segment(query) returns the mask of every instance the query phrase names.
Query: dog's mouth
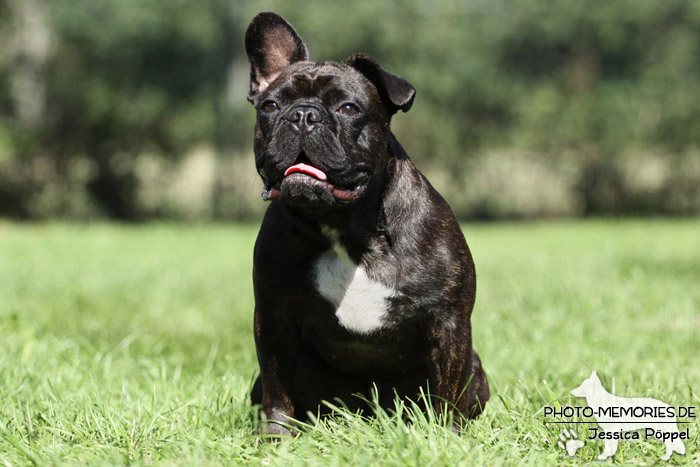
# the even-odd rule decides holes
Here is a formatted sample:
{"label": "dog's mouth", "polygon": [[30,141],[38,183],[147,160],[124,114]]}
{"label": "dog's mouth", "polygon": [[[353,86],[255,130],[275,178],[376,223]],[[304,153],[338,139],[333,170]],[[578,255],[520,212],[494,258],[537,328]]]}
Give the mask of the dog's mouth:
{"label": "dog's mouth", "polygon": [[284,191],[294,192],[294,188],[305,187],[316,193],[319,198],[326,198],[329,194],[336,200],[342,202],[349,202],[354,200],[364,191],[368,177],[363,175],[359,181],[349,186],[343,186],[336,184],[330,183],[326,174],[320,169],[304,162],[300,162],[293,165],[285,170],[283,179],[275,185],[266,180],[262,195],[263,201],[272,201],[281,198]]}

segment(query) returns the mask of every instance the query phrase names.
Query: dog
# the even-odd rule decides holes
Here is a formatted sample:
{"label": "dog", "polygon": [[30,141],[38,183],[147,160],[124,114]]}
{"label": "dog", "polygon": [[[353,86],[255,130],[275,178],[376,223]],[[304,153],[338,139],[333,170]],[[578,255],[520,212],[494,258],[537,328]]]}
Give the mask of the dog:
{"label": "dog", "polygon": [[[625,432],[640,430],[645,430],[645,437],[653,436],[663,440],[667,452],[659,458],[664,461],[669,460],[674,451],[680,454],[685,454],[685,446],[681,440],[682,435],[678,428],[673,415],[671,423],[668,414],[673,410],[667,403],[650,398],[631,398],[619,397],[606,391],[594,369],[589,378],[583,381],[581,385],[571,391],[572,395],[586,399],[587,404],[593,411],[595,419],[600,425],[600,431],[606,434],[597,436],[604,439],[604,452],[597,458],[601,461],[613,456],[617,451],[619,439],[637,439],[639,435],[635,436],[625,436]],[[654,409],[662,414],[658,416],[644,415],[644,408],[652,414]],[[642,413],[641,417],[634,413]],[[594,436],[598,430],[594,428]]]}
{"label": "dog", "polygon": [[476,280],[474,265],[464,236],[449,206],[414,165],[390,130],[391,117],[399,111],[407,112],[413,104],[416,90],[405,80],[382,69],[373,58],[356,53],[343,62],[309,62],[306,44],[287,21],[273,12],[258,13],[246,31],[245,46],[251,68],[249,100],[257,111],[254,138],[255,165],[264,185],[261,198],[269,203],[254,249],[254,332],[260,375],[251,389],[251,403],[261,405],[261,432],[272,437],[295,434],[294,421],[328,410],[322,401],[340,401],[351,410],[364,410],[373,390],[382,408],[392,408],[396,396],[417,400],[422,391],[431,393],[435,412],[453,415],[455,431],[465,419],[479,416],[489,397],[488,383],[478,355],[473,349],[470,317],[475,300]]}

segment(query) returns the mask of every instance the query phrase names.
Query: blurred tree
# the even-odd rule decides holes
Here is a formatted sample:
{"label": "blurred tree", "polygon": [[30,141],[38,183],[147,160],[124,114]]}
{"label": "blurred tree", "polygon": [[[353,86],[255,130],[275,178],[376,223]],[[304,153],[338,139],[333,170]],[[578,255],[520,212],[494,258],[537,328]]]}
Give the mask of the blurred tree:
{"label": "blurred tree", "polygon": [[692,179],[700,170],[690,163],[700,150],[700,5],[692,0],[621,0],[614,2],[455,0],[349,1],[345,2],[261,0],[175,0],[164,2],[129,0],[0,0],[0,95],[0,214],[21,217],[85,214],[67,201],[42,206],[36,199],[51,200],[72,189],[107,216],[129,220],[168,211],[144,207],[139,195],[138,158],[148,153],[170,167],[197,143],[208,142],[218,151],[212,213],[221,219],[255,213],[239,195],[252,189],[252,181],[238,191],[233,171],[253,165],[249,158],[254,112],[246,101],[248,66],[243,47],[243,34],[250,19],[260,10],[275,10],[290,20],[308,43],[313,60],[342,60],[356,51],[373,55],[386,69],[406,78],[419,90],[412,112],[394,118],[394,129],[415,160],[447,196],[461,217],[492,217],[518,215],[629,213],[700,213],[700,189]]}
{"label": "blurred tree", "polygon": [[142,2],[137,0],[71,1],[54,1],[54,27],[60,40],[50,65],[49,122],[44,141],[59,162],[78,154],[85,154],[95,163],[96,174],[87,187],[89,192],[111,216],[120,219],[135,219],[140,215],[135,196],[136,188],[133,167],[134,157],[145,151],[154,151],[167,157],[176,157],[196,141],[211,139],[214,132],[217,106],[230,58],[229,33],[230,12],[222,6],[225,2],[213,0],[209,3],[190,1],[162,2]]}
{"label": "blurred tree", "polygon": [[46,92],[45,85],[45,66],[49,51],[50,31],[48,21],[48,6],[42,0],[7,0],[8,15],[13,21],[11,27],[13,35],[9,39],[8,50],[10,58],[9,77],[10,90],[18,123],[22,128],[35,129],[40,125],[44,117]]}

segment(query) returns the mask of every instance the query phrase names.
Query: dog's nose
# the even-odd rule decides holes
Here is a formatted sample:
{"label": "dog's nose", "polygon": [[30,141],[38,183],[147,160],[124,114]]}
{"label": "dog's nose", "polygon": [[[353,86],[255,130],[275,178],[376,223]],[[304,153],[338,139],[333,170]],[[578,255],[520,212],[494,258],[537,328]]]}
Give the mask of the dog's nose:
{"label": "dog's nose", "polygon": [[286,119],[291,122],[301,130],[309,132],[313,130],[318,124],[323,122],[323,115],[317,108],[310,106],[295,106],[286,114]]}

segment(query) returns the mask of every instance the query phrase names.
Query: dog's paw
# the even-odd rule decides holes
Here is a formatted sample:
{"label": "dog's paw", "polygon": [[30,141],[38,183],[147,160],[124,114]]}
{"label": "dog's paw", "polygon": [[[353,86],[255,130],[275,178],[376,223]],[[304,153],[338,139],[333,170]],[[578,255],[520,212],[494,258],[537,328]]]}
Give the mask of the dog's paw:
{"label": "dog's paw", "polygon": [[275,442],[288,437],[292,437],[297,436],[298,433],[297,430],[293,429],[288,425],[284,426],[278,423],[272,422],[267,422],[264,428],[261,429],[261,433],[266,440]]}
{"label": "dog's paw", "polygon": [[270,411],[270,417],[263,411],[260,412],[260,421],[259,432],[267,441],[278,441],[283,438],[297,436],[298,432],[293,425],[293,419],[278,409],[274,409]]}
{"label": "dog's paw", "polygon": [[568,455],[573,457],[576,454],[577,450],[584,446],[584,442],[577,439],[576,433],[572,430],[564,429],[560,435],[560,440],[558,444],[561,449],[566,451]]}

